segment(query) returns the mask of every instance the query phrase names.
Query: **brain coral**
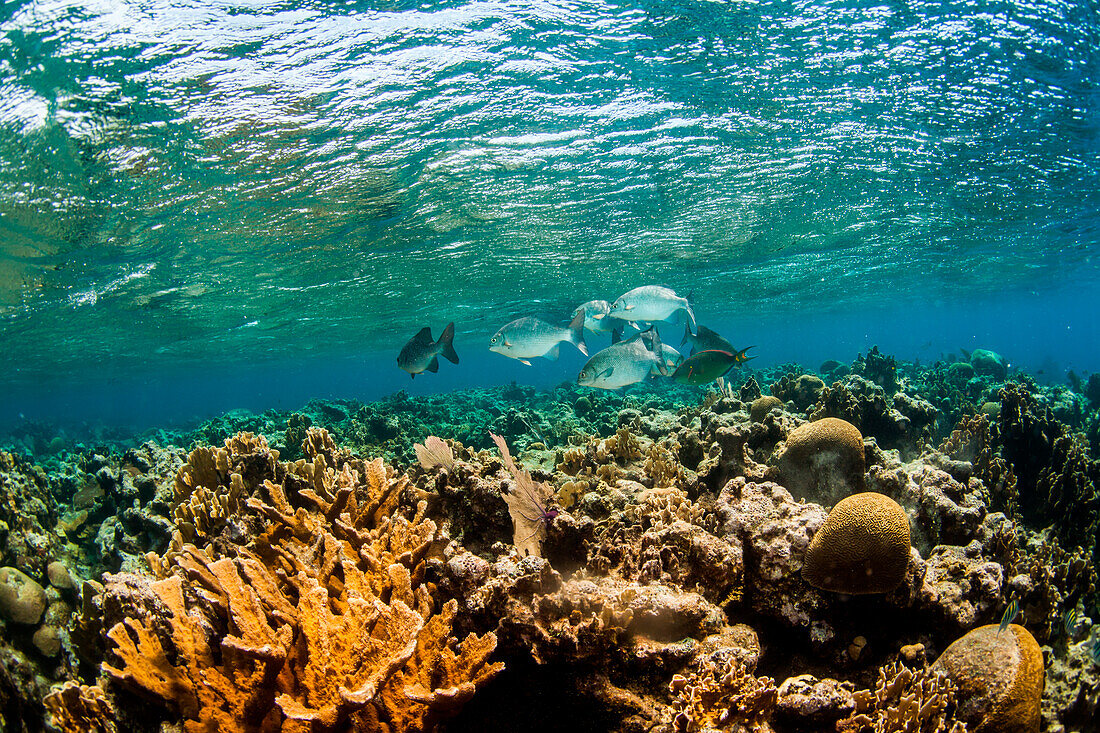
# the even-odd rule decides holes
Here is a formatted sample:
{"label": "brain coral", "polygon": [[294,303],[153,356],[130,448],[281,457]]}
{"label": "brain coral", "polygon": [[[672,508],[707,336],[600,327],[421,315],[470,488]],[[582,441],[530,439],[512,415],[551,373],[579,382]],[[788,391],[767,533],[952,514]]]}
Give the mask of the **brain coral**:
{"label": "brain coral", "polygon": [[1040,725],[1040,704],[1044,686],[1044,661],[1040,647],[1032,635],[1022,626],[1011,624],[1002,632],[997,625],[987,625],[974,629],[947,647],[932,668],[947,673],[957,687],[958,710],[956,715],[967,723],[973,733],[1036,733]]}
{"label": "brain coral", "polygon": [[818,502],[828,506],[864,487],[865,460],[862,434],[854,425],[842,419],[827,417],[798,427],[791,432],[778,458],[781,483],[789,489],[794,497]]}
{"label": "brain coral", "polygon": [[911,548],[909,520],[903,508],[890,498],[878,493],[868,492],[854,495],[840,501],[831,511],[819,531],[815,534],[807,551],[802,572],[804,578],[810,585],[823,590],[852,594],[886,593],[897,587],[904,579]]}

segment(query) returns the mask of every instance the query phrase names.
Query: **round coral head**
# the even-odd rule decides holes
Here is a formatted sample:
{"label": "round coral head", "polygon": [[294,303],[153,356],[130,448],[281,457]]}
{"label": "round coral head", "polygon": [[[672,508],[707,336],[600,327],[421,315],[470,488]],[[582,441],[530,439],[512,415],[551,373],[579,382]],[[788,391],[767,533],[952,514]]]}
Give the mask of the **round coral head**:
{"label": "round coral head", "polygon": [[886,593],[898,587],[904,580],[911,547],[909,520],[903,508],[887,496],[873,492],[864,492],[847,497],[838,502],[812,540],[805,557],[802,573],[807,583],[821,590],[851,594]]}
{"label": "round coral head", "polygon": [[946,673],[956,685],[957,717],[967,723],[968,729],[977,733],[1036,733],[1040,730],[1041,706],[1045,677],[1043,654],[1034,637],[1022,626],[1011,624],[1002,631],[998,625],[988,625],[973,629],[946,648],[932,668]]}

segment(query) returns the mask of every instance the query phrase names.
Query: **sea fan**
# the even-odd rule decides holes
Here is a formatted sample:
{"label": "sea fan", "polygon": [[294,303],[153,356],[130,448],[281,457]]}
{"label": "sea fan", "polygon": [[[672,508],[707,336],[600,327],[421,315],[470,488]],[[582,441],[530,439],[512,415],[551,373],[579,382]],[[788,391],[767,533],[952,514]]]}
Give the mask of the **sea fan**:
{"label": "sea fan", "polygon": [[490,436],[500,450],[505,465],[512,475],[515,482],[514,489],[502,495],[509,508],[509,512],[514,524],[514,545],[522,556],[532,555],[541,557],[541,543],[546,539],[546,523],[556,517],[559,511],[547,508],[548,502],[554,495],[553,490],[545,483],[535,482],[527,471],[520,468],[514,463],[505,440],[500,436],[489,432]]}
{"label": "sea fan", "polygon": [[423,444],[414,444],[414,450],[422,468],[429,470],[436,466],[440,466],[446,470],[452,470],[454,463],[454,457],[452,449],[441,438],[434,436],[429,436]]}

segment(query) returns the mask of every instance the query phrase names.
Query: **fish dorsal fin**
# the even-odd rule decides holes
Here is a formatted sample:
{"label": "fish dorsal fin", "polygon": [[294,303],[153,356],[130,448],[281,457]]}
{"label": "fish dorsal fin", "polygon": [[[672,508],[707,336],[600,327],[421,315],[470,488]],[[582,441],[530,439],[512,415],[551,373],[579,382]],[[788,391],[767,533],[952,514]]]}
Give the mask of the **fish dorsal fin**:
{"label": "fish dorsal fin", "polygon": [[431,329],[429,326],[425,326],[415,335],[413,340],[419,342],[425,341],[434,343],[434,340],[431,335]]}
{"label": "fish dorsal fin", "polygon": [[431,361],[425,369],[425,371],[431,372],[433,373],[438,372],[439,366],[438,357],[433,357]]}

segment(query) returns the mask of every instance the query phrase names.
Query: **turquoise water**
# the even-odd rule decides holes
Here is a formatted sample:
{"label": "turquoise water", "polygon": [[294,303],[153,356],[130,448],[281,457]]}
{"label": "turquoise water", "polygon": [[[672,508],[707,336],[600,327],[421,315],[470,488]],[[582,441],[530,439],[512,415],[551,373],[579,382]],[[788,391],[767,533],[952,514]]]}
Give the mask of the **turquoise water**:
{"label": "turquoise water", "polygon": [[[542,385],[573,378],[584,359],[575,353],[528,368],[486,351],[489,335],[522,314],[561,322],[578,303],[655,282],[692,294],[700,320],[741,345],[756,344],[757,364],[851,359],[874,343],[902,358],[930,361],[960,348],[991,347],[1040,377],[1061,381],[1067,368],[1088,374],[1100,361],[1100,9],[1095,2],[473,2],[421,3],[13,2],[0,12],[0,425],[25,416],[155,424],[241,407],[294,406],[313,396],[377,396],[403,387],[415,392],[518,380]],[[437,334],[452,319],[462,363],[410,381],[393,360],[403,344],[425,324]]]}

